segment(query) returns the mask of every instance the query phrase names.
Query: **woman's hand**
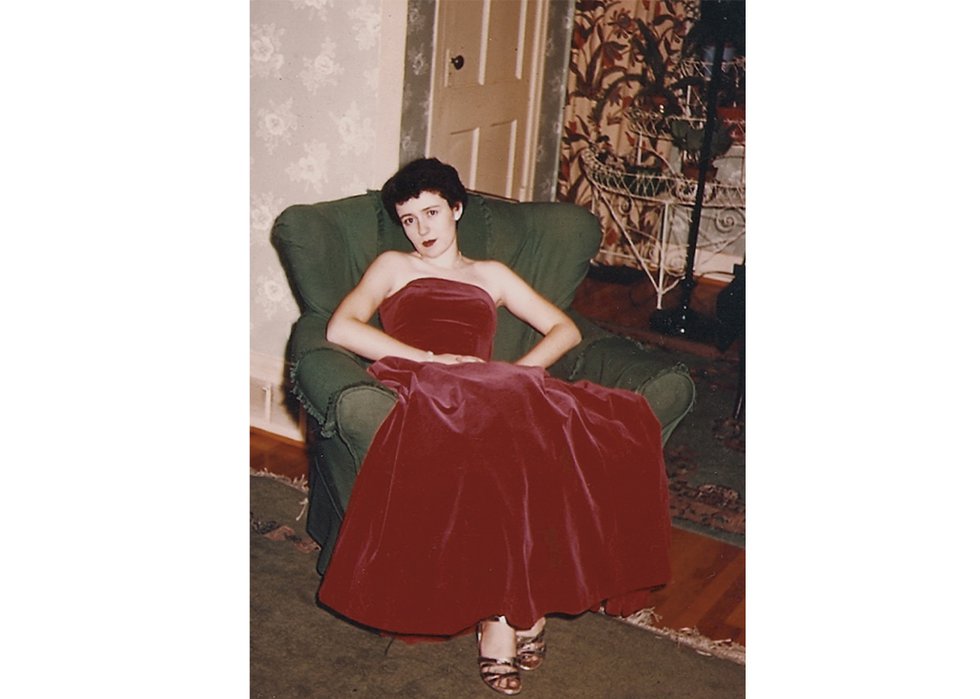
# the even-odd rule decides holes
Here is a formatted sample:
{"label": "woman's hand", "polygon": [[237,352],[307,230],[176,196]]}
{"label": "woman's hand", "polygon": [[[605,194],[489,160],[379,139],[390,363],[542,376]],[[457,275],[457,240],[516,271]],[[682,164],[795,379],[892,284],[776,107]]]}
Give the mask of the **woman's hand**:
{"label": "woman's hand", "polygon": [[475,356],[455,354],[437,354],[427,353],[424,361],[446,364],[475,363],[484,363],[484,360]]}

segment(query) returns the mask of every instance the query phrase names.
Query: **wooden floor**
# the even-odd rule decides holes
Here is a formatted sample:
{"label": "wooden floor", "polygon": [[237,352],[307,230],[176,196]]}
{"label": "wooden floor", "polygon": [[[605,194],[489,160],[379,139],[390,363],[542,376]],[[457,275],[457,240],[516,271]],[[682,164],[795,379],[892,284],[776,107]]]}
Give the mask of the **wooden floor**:
{"label": "wooden floor", "polygon": [[[674,527],[671,553],[673,581],[663,589],[651,594],[650,603],[660,617],[658,625],[672,629],[694,629],[712,640],[729,640],[745,647],[745,549]],[[718,347],[648,334],[648,321],[656,302],[646,283],[612,284],[586,279],[574,304],[577,310],[619,328],[633,328],[638,337],[656,344],[682,344],[684,349],[699,352],[707,356],[722,356]],[[293,478],[307,478],[307,460],[304,446],[300,443],[252,428],[250,468],[270,472]],[[710,316],[713,301],[722,287],[716,284],[704,283],[696,286],[691,305],[692,310]],[[677,304],[677,292],[665,301],[665,309]]]}

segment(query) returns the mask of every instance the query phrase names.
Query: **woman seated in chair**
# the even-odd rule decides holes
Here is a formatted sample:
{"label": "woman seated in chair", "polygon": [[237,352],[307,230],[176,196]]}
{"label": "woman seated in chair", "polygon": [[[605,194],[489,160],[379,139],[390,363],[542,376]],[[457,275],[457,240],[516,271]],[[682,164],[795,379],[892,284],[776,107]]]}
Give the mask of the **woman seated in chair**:
{"label": "woman seated in chair", "polygon": [[[396,405],[377,432],[357,477],[336,547],[318,593],[321,602],[352,620],[393,634],[449,636],[476,628],[480,677],[492,690],[512,696],[521,690],[521,672],[537,669],[545,657],[544,626],[547,613],[577,614],[602,608],[608,613],[626,615],[644,607],[649,589],[668,582],[670,524],[660,425],[642,395],[585,382],[570,383],[551,377],[545,369],[582,339],[573,321],[501,262],[467,259],[458,249],[456,228],[468,197],[455,169],[432,158],[405,165],[381,189],[385,209],[401,224],[415,252],[386,251],[373,262],[330,319],[326,338],[372,361],[369,372],[398,394]],[[502,306],[540,332],[541,340],[514,364],[490,360],[498,308]],[[379,311],[383,331],[368,323]]]}

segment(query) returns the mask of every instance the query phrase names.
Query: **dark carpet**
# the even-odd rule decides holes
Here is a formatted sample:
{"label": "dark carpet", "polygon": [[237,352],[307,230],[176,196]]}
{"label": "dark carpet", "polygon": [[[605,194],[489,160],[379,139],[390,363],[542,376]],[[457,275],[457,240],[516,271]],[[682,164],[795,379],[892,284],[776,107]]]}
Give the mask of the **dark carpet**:
{"label": "dark carpet", "polygon": [[[465,636],[444,642],[410,645],[389,639],[345,621],[316,605],[315,597],[319,579],[315,571],[316,547],[305,533],[304,492],[276,478],[253,476],[251,480],[251,630],[251,697],[258,699],[304,699],[345,696],[374,697],[502,697],[484,686],[477,675],[475,638]],[[525,674],[523,697],[683,698],[687,699],[744,697],[744,665],[700,654],[663,637],[602,615],[588,613],[572,618],[550,617],[548,624],[548,656],[541,670]]]}
{"label": "dark carpet", "polygon": [[696,401],[691,413],[679,424],[665,446],[664,453],[670,488],[672,521],[677,526],[745,547],[745,422],[733,417],[740,377],[738,361],[721,357],[705,357],[685,352],[661,348],[689,368],[696,385]]}

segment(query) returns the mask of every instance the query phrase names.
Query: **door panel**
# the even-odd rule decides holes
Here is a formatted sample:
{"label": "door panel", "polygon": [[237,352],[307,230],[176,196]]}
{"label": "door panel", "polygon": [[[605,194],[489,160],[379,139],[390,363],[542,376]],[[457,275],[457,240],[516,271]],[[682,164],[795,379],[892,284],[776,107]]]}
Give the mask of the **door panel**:
{"label": "door panel", "polygon": [[527,3],[516,0],[504,0],[492,3],[493,7],[490,13],[487,38],[483,50],[485,56],[486,74],[486,83],[493,83],[521,80],[525,52],[520,50],[525,45],[524,38],[527,34],[527,19],[526,15]]}
{"label": "door panel", "polygon": [[445,157],[435,156],[455,166],[462,181],[469,188],[476,188],[468,183],[475,182],[477,157],[480,138],[480,128],[459,131],[449,134]]}
{"label": "door panel", "polygon": [[512,192],[516,150],[518,145],[517,136],[517,120],[511,120],[500,124],[493,124],[482,130],[479,145],[479,162],[493,161],[499,163],[500,167],[492,168],[482,168],[477,171],[475,188],[480,191],[492,193]]}
{"label": "door panel", "polygon": [[455,165],[467,188],[522,200],[529,198],[539,101],[541,50],[545,0],[441,0],[436,24],[435,71],[428,154]]}

